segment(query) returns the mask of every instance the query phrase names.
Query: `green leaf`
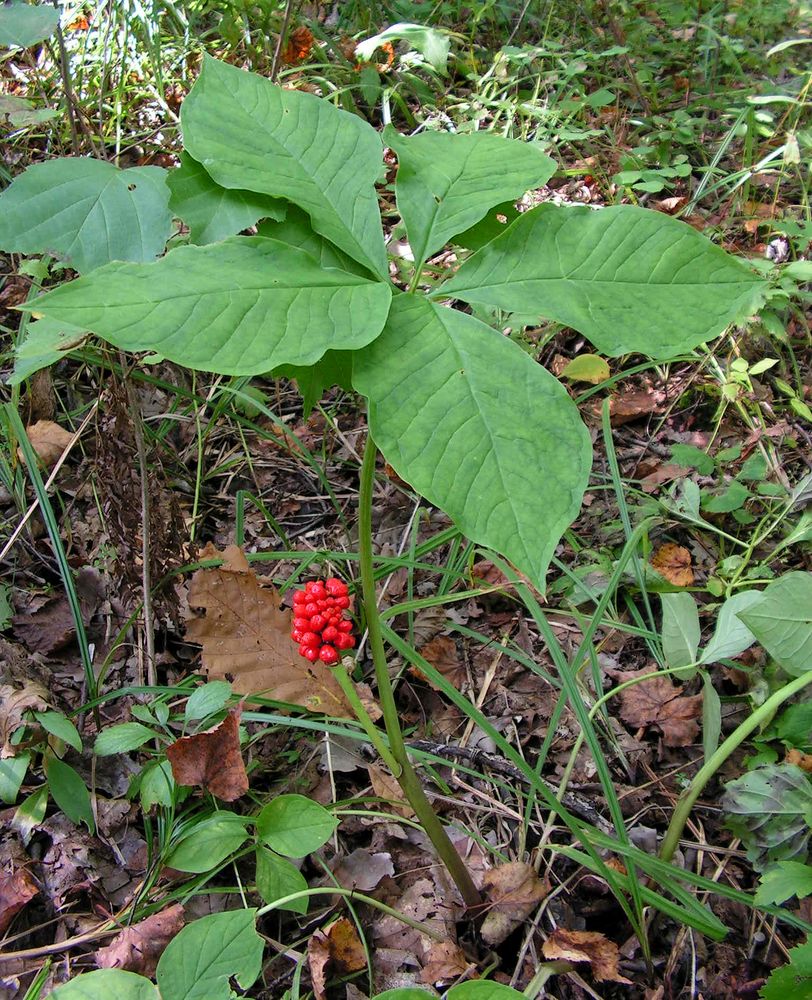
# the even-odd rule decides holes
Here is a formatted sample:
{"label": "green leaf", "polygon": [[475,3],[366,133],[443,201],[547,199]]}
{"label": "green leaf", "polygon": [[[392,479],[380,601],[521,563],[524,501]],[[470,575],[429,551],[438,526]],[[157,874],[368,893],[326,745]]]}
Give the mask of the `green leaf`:
{"label": "green leaf", "polygon": [[337,821],[331,813],[318,803],[302,795],[286,794],[278,796],[265,806],[256,818],[256,828],[259,839],[279,854],[289,857],[303,857],[320,848],[329,838],[337,826]]}
{"label": "green leaf", "polygon": [[46,731],[81,753],[82,749],[82,740],[75,725],[61,713],[52,711],[34,713],[35,718]]}
{"label": "green leaf", "polygon": [[264,218],[285,219],[286,203],[262,194],[244,190],[224,188],[215,182],[203,167],[187,153],[181,152],[181,166],[167,174],[167,182],[170,192],[169,209],[189,227],[191,243],[208,244],[236,234]]}
{"label": "green leaf", "polygon": [[760,601],[738,615],[769,654],[792,676],[799,676],[806,671],[812,669],[812,572],[789,572],[766,588]]}
{"label": "green leaf", "polygon": [[703,755],[706,763],[718,748],[721,732],[721,699],[713,684],[711,676],[703,670],[702,675],[703,685],[702,726]]}
{"label": "green leaf", "polygon": [[188,367],[227,374],[256,374],[284,364],[306,365],[317,361],[328,348],[353,349],[366,345],[377,337],[384,324],[391,295],[390,285],[334,269],[322,269],[311,255],[278,241],[259,237],[234,237],[207,247],[186,246],[175,249],[152,265],[111,264],[91,275],[52,290],[25,307],[88,329],[126,350],[151,350]]}
{"label": "green leaf", "polygon": [[[30,101],[11,95],[0,95],[0,116],[8,117],[8,123],[15,128],[20,128],[50,120],[61,115],[58,110],[46,108],[37,109]],[[2,8],[0,8],[0,19],[2,19]]]}
{"label": "green leaf", "polygon": [[172,218],[168,208],[169,193],[163,169],[151,166],[120,170],[109,162],[86,158],[61,158],[29,166],[0,196],[0,248],[21,253],[48,253],[58,257],[75,270],[86,272],[112,261],[150,262],[162,253],[171,231]]}
{"label": "green leaf", "polygon": [[637,352],[657,358],[672,357],[720,334],[729,324],[754,310],[766,285],[748,267],[708,241],[688,225],[654,211],[623,205],[596,210],[585,207],[563,207],[545,204],[523,215],[500,236],[471,257],[450,281],[439,287],[434,296],[500,307],[509,311],[531,311],[579,330],[604,353],[613,356]]}
{"label": "green leaf", "polygon": [[745,486],[736,480],[730,482],[724,492],[716,494],[703,490],[702,499],[702,509],[708,513],[729,513],[740,509],[751,495]]}
{"label": "green leaf", "polygon": [[155,738],[155,731],[137,722],[117,724],[102,731],[97,738],[94,747],[94,751],[97,756],[106,756],[131,751],[139,748],[149,740]]}
{"label": "green leaf", "polygon": [[596,385],[610,378],[610,369],[608,363],[599,356],[591,354],[581,354],[569,361],[561,373],[561,377],[565,378],[571,381],[584,382]]}
{"label": "green leaf", "polygon": [[16,810],[12,822],[12,827],[18,832],[23,843],[27,845],[33,830],[43,822],[48,804],[48,785],[44,784],[26,797]]}
{"label": "green leaf", "polygon": [[204,684],[193,691],[186,703],[184,714],[186,722],[203,719],[212,714],[221,710],[226,704],[232,693],[231,684],[225,681],[215,680]]}
{"label": "green leaf", "polygon": [[234,978],[243,990],[247,990],[258,978],[261,970],[264,942],[255,929],[256,909],[245,909],[218,913],[195,920],[171,940],[158,963],[156,977],[161,1000],[227,1000],[235,995],[230,988],[229,979]]}
{"label": "green leaf", "polygon": [[475,251],[505,232],[508,225],[516,220],[521,214],[515,206],[513,200],[496,206],[488,211],[481,221],[477,223],[469,229],[455,236],[452,242],[456,245]]}
{"label": "green leaf", "polygon": [[368,270],[314,230],[310,219],[305,212],[293,205],[289,205],[286,216],[282,221],[263,220],[256,229],[258,235],[277,240],[303,250],[318,261],[322,268],[338,268],[368,278]]}
{"label": "green leaf", "polygon": [[483,980],[473,980],[454,987],[447,993],[447,1000],[524,1000],[524,994],[520,993],[511,987],[501,984]]}
{"label": "green leaf", "polygon": [[15,358],[13,374],[7,379],[7,384],[14,386],[19,385],[37,371],[56,363],[88,337],[88,333],[68,324],[47,319],[42,319],[37,321],[29,322],[25,331],[25,337],[15,347]]}
{"label": "green leaf", "polygon": [[561,384],[515,344],[472,317],[410,295],[396,295],[383,335],[355,359],[353,378],[356,389],[369,398],[370,427],[374,438],[397,473],[426,498],[448,513],[467,536],[506,555],[541,588],[549,561],[561,534],[577,515],[591,464],[591,442],[576,407]]}
{"label": "green leaf", "polygon": [[19,48],[26,48],[48,37],[56,30],[60,16],[59,9],[47,3],[37,4],[29,4],[20,0],[12,0],[13,2],[0,4],[0,47]]}
{"label": "green leaf", "polygon": [[756,638],[739,617],[739,613],[751,607],[762,599],[762,594],[757,591],[741,591],[725,601],[719,611],[714,634],[699,656],[699,663],[707,664],[738,656],[756,642]]}
{"label": "green leaf", "polygon": [[695,662],[700,636],[700,623],[695,599],[690,593],[679,592],[661,594],[662,612],[662,639],[663,653],[668,667],[682,667]]}
{"label": "green leaf", "polygon": [[23,752],[14,757],[0,758],[0,801],[11,804],[15,802],[29,765],[31,756],[29,752]]}
{"label": "green leaf", "polygon": [[[292,863],[259,845],[256,852],[256,881],[257,891],[267,905],[283,898],[308,889],[308,885],[301,873]],[[308,897],[303,897],[285,904],[282,909],[304,914],[308,911]]]}
{"label": "green leaf", "polygon": [[421,53],[434,70],[442,75],[447,75],[447,62],[450,49],[450,35],[447,31],[418,24],[405,22],[399,22],[379,33],[358,43],[354,54],[361,59],[371,59],[377,49],[387,41],[405,39],[413,49]]}
{"label": "green leaf", "polygon": [[195,824],[170,852],[165,861],[166,865],[183,872],[200,873],[211,871],[242,845],[247,838],[245,818],[227,811],[215,814]]}
{"label": "green leaf", "polygon": [[692,445],[676,444],[671,449],[671,458],[674,463],[683,467],[694,468],[703,476],[707,476],[713,474],[715,467],[714,459],[703,450]]}
{"label": "green leaf", "polygon": [[467,230],[482,219],[490,208],[509,199],[516,199],[529,189],[544,185],[555,171],[556,164],[537,144],[509,139],[487,132],[463,135],[427,131],[411,137],[401,136],[391,127],[384,132],[384,141],[397,153],[398,165],[395,187],[398,210],[406,226],[411,249],[416,262],[421,263],[446,244],[452,236]]}
{"label": "green leaf", "polygon": [[118,1000],[159,1000],[158,992],[153,984],[143,976],[116,968],[98,970],[77,976],[59,987],[49,994],[49,1000],[109,1000],[114,997]]}
{"label": "green leaf", "polygon": [[166,759],[146,765],[142,773],[138,789],[142,807],[145,812],[149,812],[155,805],[171,806],[175,784],[169,761]]}
{"label": "green leaf", "polygon": [[725,825],[741,838],[747,852],[747,856],[757,871],[763,871],[773,863],[805,856],[811,831],[808,820],[812,806],[812,786],[806,773],[795,765],[784,763],[763,765],[728,783],[722,799],[722,808],[726,816]]}
{"label": "green leaf", "polygon": [[222,187],[248,190],[293,201],[309,214],[314,229],[382,277],[389,277],[375,186],[381,168],[382,148],[380,137],[369,124],[310,94],[281,88],[262,77],[241,70],[206,56],[200,76],[183,104],[181,117],[185,148]]}
{"label": "green leaf", "polygon": [[774,970],[759,994],[762,1000],[807,1000],[812,994],[812,937],[803,944],[789,951],[789,964]]}
{"label": "green leaf", "polygon": [[770,725],[765,736],[770,739],[776,739],[781,741],[790,748],[796,748],[806,751],[812,748],[812,701],[806,700],[790,706]]}
{"label": "green leaf", "polygon": [[274,371],[274,375],[295,379],[299,391],[303,398],[304,416],[308,416],[317,402],[322,398],[326,390],[336,384],[349,391],[352,389],[352,372],[354,352],[346,351],[329,351],[313,365],[304,367],[290,365],[282,366]]}
{"label": "green leaf", "polygon": [[812,866],[794,861],[780,861],[762,874],[759,886],[755,896],[755,904],[760,905],[767,905],[772,904],[779,905],[794,896],[801,899],[812,895]]}
{"label": "green leaf", "polygon": [[44,762],[49,791],[56,804],[73,823],[84,822],[90,832],[95,832],[94,818],[89,793],[85,782],[74,769],[49,753]]}

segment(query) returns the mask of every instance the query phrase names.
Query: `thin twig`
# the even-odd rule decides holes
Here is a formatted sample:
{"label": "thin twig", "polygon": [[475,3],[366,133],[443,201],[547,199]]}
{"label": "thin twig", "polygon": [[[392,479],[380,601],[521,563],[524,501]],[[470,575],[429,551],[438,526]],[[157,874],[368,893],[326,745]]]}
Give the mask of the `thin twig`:
{"label": "thin twig", "polygon": [[293,8],[293,0],[287,0],[284,16],[274,53],[270,75],[271,82],[275,82],[279,71],[283,46],[286,39]]}

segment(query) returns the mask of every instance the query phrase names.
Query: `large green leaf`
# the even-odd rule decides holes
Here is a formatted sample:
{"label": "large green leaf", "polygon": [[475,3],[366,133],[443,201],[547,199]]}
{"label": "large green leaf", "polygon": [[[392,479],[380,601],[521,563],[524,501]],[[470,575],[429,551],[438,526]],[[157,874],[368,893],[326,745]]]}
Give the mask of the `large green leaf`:
{"label": "large green leaf", "polygon": [[529,189],[543,185],[553,174],[557,164],[535,144],[509,139],[485,132],[466,135],[428,132],[409,137],[402,136],[389,127],[384,134],[384,140],[397,154],[396,194],[398,209],[406,227],[415,261],[421,263],[455,236],[479,222],[493,206],[520,196]]}
{"label": "large green leaf", "polygon": [[247,838],[245,824],[247,819],[228,811],[220,811],[195,824],[170,852],[166,860],[166,865],[183,872],[200,873],[211,871],[242,845]]}
{"label": "large green leaf", "polygon": [[123,349],[151,350],[188,367],[230,374],[255,374],[286,364],[310,365],[329,349],[356,349],[374,340],[384,325],[391,296],[390,285],[334,269],[323,269],[311,255],[278,241],[259,237],[233,237],[215,245],[179,247],[152,265],[111,264],[91,275],[52,290],[26,307],[94,332]]}
{"label": "large green leaf", "polygon": [[65,984],[58,987],[48,995],[48,1000],[109,1000],[112,996],[118,1000],[158,1000],[158,993],[154,985],[147,979],[140,975],[120,969],[112,968],[97,970],[77,976]]}
{"label": "large green leaf", "polygon": [[367,123],[310,94],[283,89],[262,78],[206,56],[200,76],[182,107],[184,146],[201,163],[216,182],[227,188],[245,189],[295,202],[310,215],[314,228],[354,258],[384,277],[388,271],[374,183],[381,169],[382,149],[380,137]]}
{"label": "large green leaf", "polygon": [[234,978],[245,991],[258,979],[262,964],[263,940],[255,929],[256,909],[244,909],[215,914],[195,920],[174,937],[163,953],[157,967],[156,978],[162,1000],[225,1000],[235,996],[229,985],[229,979]]}
{"label": "large green leaf", "polygon": [[0,4],[0,46],[26,48],[48,37],[56,30],[60,16],[59,9],[48,3],[29,4],[21,0],[10,0],[12,1]]}
{"label": "large green leaf", "polygon": [[661,359],[688,350],[722,333],[729,324],[753,312],[766,285],[745,264],[725,253],[689,226],[659,213],[626,205],[595,210],[584,207],[563,207],[545,204],[521,216],[505,233],[472,256],[434,295],[500,307],[511,312],[532,312],[572,327],[584,334],[603,352],[613,357],[634,351]]}
{"label": "large green leaf", "polygon": [[286,243],[305,251],[313,257],[324,267],[335,267],[368,277],[368,270],[314,230],[309,217],[304,211],[291,204],[288,208],[284,219],[279,221],[265,220],[257,226],[257,234]]}
{"label": "large green leaf", "polygon": [[191,242],[201,245],[214,242],[238,233],[264,218],[283,219],[286,211],[286,202],[250,191],[225,188],[215,182],[203,167],[187,153],[181,153],[181,166],[167,174],[167,182],[171,195],[168,207],[189,227]]}
{"label": "large green leaf", "polygon": [[760,601],[749,606],[746,611],[739,612],[738,616],[772,657],[791,675],[799,676],[806,671],[812,670],[812,573],[796,571],[788,573],[767,587]]}
{"label": "large green leaf", "polygon": [[171,231],[172,217],[168,207],[169,193],[163,168],[139,166],[122,171],[109,162],[84,158],[61,158],[33,165],[23,172],[0,196],[0,248],[21,253],[49,253],[60,258],[77,271],[86,272],[112,261],[149,262],[162,253]]}
{"label": "large green leaf", "polygon": [[450,514],[468,536],[505,554],[541,588],[556,542],[578,513],[591,462],[590,440],[576,407],[561,384],[516,345],[473,317],[411,295],[396,295],[384,332],[371,347],[357,355],[352,376],[356,389],[369,398],[370,430],[392,466],[424,496]]}

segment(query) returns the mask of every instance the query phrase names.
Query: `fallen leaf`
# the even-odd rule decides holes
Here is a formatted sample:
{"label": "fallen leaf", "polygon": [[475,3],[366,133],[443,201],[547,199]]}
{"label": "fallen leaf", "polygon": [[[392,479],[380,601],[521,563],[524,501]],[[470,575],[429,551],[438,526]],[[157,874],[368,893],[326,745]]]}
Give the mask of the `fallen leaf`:
{"label": "fallen leaf", "polygon": [[375,888],[385,877],[394,875],[394,867],[391,854],[387,852],[371,852],[364,848],[359,848],[340,860],[332,873],[338,884],[346,888],[368,892]]}
{"label": "fallen leaf", "polygon": [[325,931],[317,930],[310,938],[308,944],[308,959],[311,973],[313,992],[316,1000],[325,1000],[326,978],[327,966],[331,965],[335,973],[340,975],[359,971],[366,966],[366,957],[363,945],[352,922],[348,918],[341,917],[332,923]]}
{"label": "fallen leaf", "polygon": [[687,202],[687,197],[683,196],[672,196],[654,202],[653,207],[658,211],[671,215],[676,214]]}
{"label": "fallen leaf", "polygon": [[40,889],[35,879],[25,867],[18,867],[7,873],[0,873],[0,935],[4,934],[14,918],[24,907],[27,903],[39,893]]}
{"label": "fallen leaf", "polygon": [[[26,428],[26,432],[32,447],[40,460],[45,467],[50,469],[59,459],[73,438],[72,434],[53,421],[45,420],[40,420]],[[18,456],[23,460],[22,450],[18,448]]]}
{"label": "fallen leaf", "polygon": [[530,914],[549,891],[549,883],[540,879],[532,865],[522,862],[512,862],[492,868],[483,875],[482,885],[490,908],[482,925],[481,934],[484,941],[493,946],[501,944]]}
{"label": "fallen leaf", "polygon": [[109,945],[98,950],[96,954],[96,963],[99,968],[116,968],[135,973],[151,978],[155,971],[159,958],[169,943],[184,926],[185,920],[183,907],[177,903],[125,929],[115,937]]}
{"label": "fallen leaf", "polygon": [[[14,633],[31,652],[54,653],[67,647],[76,638],[76,624],[66,595],[48,600],[36,610],[17,615],[13,618],[12,625]],[[83,566],[75,574],[75,587],[84,624],[87,625],[104,601],[106,596],[104,583],[100,573],[95,567]]]}
{"label": "fallen leaf", "polygon": [[[448,636],[437,636],[417,650],[423,658],[440,673],[456,688],[460,691],[467,679],[465,666],[461,663],[454,640]],[[438,691],[442,689],[424,675],[418,668],[414,667],[412,671],[415,675],[426,681],[433,688]]]}
{"label": "fallen leaf", "polygon": [[[666,746],[686,746],[695,741],[699,731],[698,719],[702,710],[702,694],[687,696],[682,694],[682,689],[665,676],[658,676],[637,683],[625,689],[620,695],[620,715],[624,722],[637,729],[655,726],[661,731]],[[607,670],[611,677],[621,683],[643,677],[653,672],[651,667],[636,671]]]}
{"label": "fallen leaf", "polygon": [[187,624],[187,639],[202,645],[202,665],[210,679],[219,678],[229,680],[236,692],[247,695],[262,692],[267,698],[301,706],[313,712],[342,717],[351,716],[351,710],[329,668],[319,662],[312,664],[299,655],[297,646],[290,637],[292,611],[280,609],[281,601],[276,589],[262,585],[238,548],[230,545],[222,554],[209,543],[200,555],[201,559],[224,558],[224,565],[216,569],[200,569],[193,575],[188,599],[190,607],[205,609],[205,616],[190,619]]}
{"label": "fallen leaf", "polygon": [[181,785],[200,785],[222,800],[228,802],[234,801],[248,791],[249,783],[239,744],[239,730],[240,708],[231,709],[223,721],[209,730],[179,739],[166,750],[175,781]]}
{"label": "fallen leaf", "polygon": [[368,769],[371,785],[376,795],[390,803],[388,807],[394,812],[406,818],[415,816],[412,809],[404,800],[403,794],[397,781],[394,777],[375,765],[369,764]]}
{"label": "fallen leaf", "polygon": [[[629,422],[638,418],[656,413],[665,401],[665,393],[648,389],[641,390],[631,390],[611,397],[609,407],[612,426],[618,426]],[[593,412],[600,417],[602,405],[599,400],[593,406]]]}
{"label": "fallen leaf", "polygon": [[584,931],[573,931],[558,927],[543,945],[542,950],[545,957],[551,960],[561,960],[573,962],[588,962],[597,981],[610,981],[631,985],[631,981],[619,973],[619,954],[617,945],[598,932]]}
{"label": "fallen leaf", "polygon": [[22,689],[16,689],[8,685],[0,685],[0,749],[0,759],[15,756],[17,751],[10,741],[13,734],[22,724],[24,714],[30,709],[42,710],[47,708],[47,701],[48,693],[42,685],[32,681],[27,683]]}
{"label": "fallen leaf", "polygon": [[691,563],[691,552],[686,548],[673,543],[665,543],[656,550],[651,559],[651,566],[667,581],[678,587],[689,587],[694,581],[694,575]]}
{"label": "fallen leaf", "polygon": [[574,358],[566,364],[561,373],[562,377],[574,382],[583,382],[596,385],[610,378],[610,369],[608,363],[598,355],[584,354]]}
{"label": "fallen leaf", "polygon": [[684,467],[672,463],[668,463],[659,466],[653,471],[642,478],[640,484],[643,491],[647,493],[653,493],[659,485],[666,483],[685,476],[686,471]]}
{"label": "fallen leaf", "polygon": [[457,979],[468,971],[471,965],[459,945],[451,941],[434,942],[429,950],[423,970],[421,972],[420,981],[428,985],[445,985]]}

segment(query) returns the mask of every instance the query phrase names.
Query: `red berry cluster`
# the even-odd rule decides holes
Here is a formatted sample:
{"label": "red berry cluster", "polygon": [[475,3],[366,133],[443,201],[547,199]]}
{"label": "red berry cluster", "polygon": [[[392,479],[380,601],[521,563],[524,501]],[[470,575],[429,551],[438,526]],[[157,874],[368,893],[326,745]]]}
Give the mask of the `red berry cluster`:
{"label": "red berry cluster", "polygon": [[293,594],[294,616],[291,638],[299,644],[299,653],[312,663],[318,660],[327,665],[336,664],[340,658],[340,652],[354,647],[355,641],[351,633],[353,626],[352,621],[344,618],[343,613],[350,605],[347,585],[337,578],[330,578],[324,581],[309,581],[304,590],[298,590]]}

